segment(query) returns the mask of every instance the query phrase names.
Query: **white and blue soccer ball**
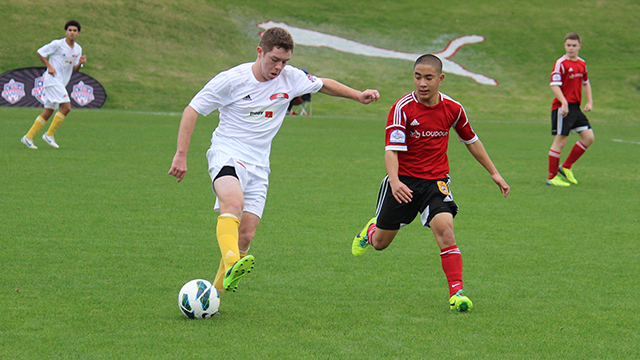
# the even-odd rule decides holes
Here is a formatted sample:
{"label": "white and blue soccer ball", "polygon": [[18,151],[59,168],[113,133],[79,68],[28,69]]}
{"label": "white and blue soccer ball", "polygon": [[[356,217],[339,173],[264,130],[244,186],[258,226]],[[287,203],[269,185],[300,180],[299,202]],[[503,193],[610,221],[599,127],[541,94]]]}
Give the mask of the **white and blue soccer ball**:
{"label": "white and blue soccer ball", "polygon": [[195,279],[186,283],[180,290],[178,300],[178,304],[182,313],[189,318],[194,319],[200,319],[209,318],[216,314],[219,308],[220,302],[219,294],[209,281],[201,279]]}

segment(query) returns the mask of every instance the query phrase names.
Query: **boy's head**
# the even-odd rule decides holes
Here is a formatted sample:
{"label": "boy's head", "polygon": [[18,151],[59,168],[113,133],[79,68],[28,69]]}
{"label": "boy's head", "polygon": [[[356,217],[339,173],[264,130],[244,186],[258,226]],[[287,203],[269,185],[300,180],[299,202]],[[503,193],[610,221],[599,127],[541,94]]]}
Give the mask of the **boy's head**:
{"label": "boy's head", "polygon": [[69,27],[72,26],[76,27],[78,32],[82,31],[81,30],[81,26],[79,22],[75,20],[71,20],[66,23],[64,28],[66,32],[66,29],[67,31]]}
{"label": "boy's head", "polygon": [[581,47],[581,38],[579,34],[572,32],[565,36],[564,44],[566,55],[569,59],[575,60],[578,58],[578,54]]}
{"label": "boy's head", "polygon": [[264,53],[268,53],[275,47],[280,48],[286,51],[293,51],[294,45],[293,39],[291,34],[286,30],[282,28],[278,27],[273,27],[268,29],[262,34],[261,39],[259,45],[262,49]]}
{"label": "boy's head", "polygon": [[424,64],[431,65],[438,73],[442,73],[442,66],[443,68],[442,62],[438,57],[432,54],[424,54],[419,57],[414,63],[414,69],[420,64]]}
{"label": "boy's head", "polygon": [[581,43],[581,39],[580,35],[574,32],[571,32],[566,35],[564,39],[565,41],[568,40],[576,40],[580,43]]}
{"label": "boy's head", "polygon": [[434,106],[440,101],[439,92],[439,86],[444,79],[445,76],[442,72],[443,66],[442,62],[437,56],[430,54],[426,54],[419,57],[414,64],[414,82],[416,89],[415,94],[419,102],[428,106]]}
{"label": "boy's head", "polygon": [[262,82],[274,79],[279,75],[291,57],[294,46],[293,38],[287,30],[277,27],[266,29],[263,34],[257,50],[257,59],[253,68],[257,79]]}

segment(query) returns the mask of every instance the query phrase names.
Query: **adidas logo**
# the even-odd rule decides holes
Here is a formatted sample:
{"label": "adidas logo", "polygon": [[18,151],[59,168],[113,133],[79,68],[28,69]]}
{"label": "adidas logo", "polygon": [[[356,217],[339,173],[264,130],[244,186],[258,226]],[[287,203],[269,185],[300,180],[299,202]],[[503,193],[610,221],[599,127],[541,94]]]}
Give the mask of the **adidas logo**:
{"label": "adidas logo", "polygon": [[229,258],[228,257],[236,255],[232,250],[230,250],[226,253],[225,258]]}
{"label": "adidas logo", "polygon": [[574,71],[572,67],[571,66],[568,70],[568,72],[573,72]]}
{"label": "adidas logo", "polygon": [[251,95],[248,95],[243,98],[241,99],[243,100],[250,101],[252,100],[250,96]]}
{"label": "adidas logo", "polygon": [[421,124],[415,119],[409,124],[412,126],[418,126]]}

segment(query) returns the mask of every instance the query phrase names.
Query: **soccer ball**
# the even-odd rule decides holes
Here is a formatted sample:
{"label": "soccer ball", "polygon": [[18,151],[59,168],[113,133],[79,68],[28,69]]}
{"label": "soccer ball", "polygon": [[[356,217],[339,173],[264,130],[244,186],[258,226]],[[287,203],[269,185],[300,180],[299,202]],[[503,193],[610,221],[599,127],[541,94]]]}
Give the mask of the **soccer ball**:
{"label": "soccer ball", "polygon": [[219,308],[220,302],[219,294],[209,281],[201,279],[196,279],[188,282],[180,289],[178,300],[178,304],[181,311],[187,317],[192,319],[209,318],[216,314]]}

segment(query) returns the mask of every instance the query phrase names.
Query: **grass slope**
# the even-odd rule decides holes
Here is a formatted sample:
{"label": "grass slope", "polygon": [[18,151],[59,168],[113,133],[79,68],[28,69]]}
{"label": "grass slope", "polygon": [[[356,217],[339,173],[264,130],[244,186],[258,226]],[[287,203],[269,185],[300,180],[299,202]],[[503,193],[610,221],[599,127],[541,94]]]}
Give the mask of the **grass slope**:
{"label": "grass slope", "polygon": [[[629,122],[637,119],[634,106],[640,99],[640,83],[637,47],[628,46],[635,42],[636,19],[640,16],[640,5],[632,0],[602,2],[582,1],[560,4],[551,1],[515,2],[503,1],[426,3],[417,0],[400,2],[340,1],[295,2],[276,0],[267,2],[251,0],[234,3],[198,0],[187,2],[172,0],[89,2],[78,0],[62,1],[58,0],[42,1],[7,0],[0,4],[0,10],[9,19],[0,23],[0,31],[11,35],[0,38],[0,72],[22,67],[42,65],[35,55],[35,50],[52,39],[65,36],[61,27],[68,18],[76,18],[84,25],[79,41],[88,57],[88,62],[83,71],[101,81],[110,95],[104,107],[157,111],[181,111],[192,96],[216,73],[242,62],[253,61],[258,40],[257,22],[273,20],[346,38],[387,49],[416,53],[441,51],[450,40],[463,35],[474,34],[486,36],[487,42],[463,47],[452,59],[472,71],[483,73],[499,81],[500,86],[492,87],[477,84],[467,78],[451,75],[447,79],[449,91],[478,117],[504,120],[532,116],[546,122],[551,95],[547,84],[552,63],[563,54],[562,38],[568,31],[577,31],[583,35],[584,45],[581,56],[588,60],[597,113],[593,117],[600,121]],[[382,91],[384,102],[359,110],[343,100],[318,96],[316,110],[324,114],[339,112],[349,115],[385,115],[390,103],[411,89],[410,77],[411,63],[407,61],[371,58],[346,54],[327,49],[298,46],[291,64],[307,68],[316,75],[335,78],[356,88],[376,88]],[[486,107],[494,101],[500,106]]]}

